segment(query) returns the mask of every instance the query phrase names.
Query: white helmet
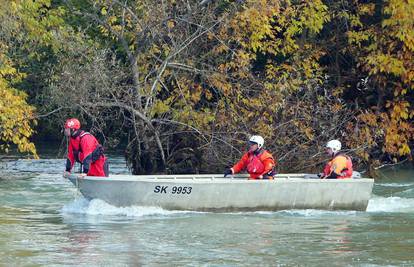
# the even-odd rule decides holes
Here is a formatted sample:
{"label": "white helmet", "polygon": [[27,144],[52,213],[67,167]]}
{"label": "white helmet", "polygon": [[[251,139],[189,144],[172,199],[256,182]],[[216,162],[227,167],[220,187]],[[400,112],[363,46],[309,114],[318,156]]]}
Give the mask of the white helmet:
{"label": "white helmet", "polygon": [[256,135],[254,135],[250,137],[249,142],[255,143],[259,146],[257,147],[260,148],[263,146],[264,142],[264,140],[262,136]]}
{"label": "white helmet", "polygon": [[340,151],[341,149],[341,142],[338,140],[330,140],[326,145],[326,147],[331,149],[332,151],[332,152],[336,153]]}

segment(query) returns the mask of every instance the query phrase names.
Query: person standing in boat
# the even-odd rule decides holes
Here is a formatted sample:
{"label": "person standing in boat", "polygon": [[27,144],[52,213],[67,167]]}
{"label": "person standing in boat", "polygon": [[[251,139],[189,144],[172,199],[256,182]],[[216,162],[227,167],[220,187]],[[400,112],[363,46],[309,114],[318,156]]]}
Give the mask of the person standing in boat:
{"label": "person standing in boat", "polygon": [[332,140],[327,143],[326,148],[326,152],[331,156],[331,160],[326,164],[322,174],[320,174],[321,179],[338,179],[351,178],[353,171],[352,161],[350,157],[340,152],[341,148],[341,142],[338,140]]}
{"label": "person standing in boat", "polygon": [[78,119],[74,118],[66,120],[64,127],[64,133],[69,139],[66,167],[66,172],[70,173],[75,163],[75,161],[81,163],[81,172],[80,176],[109,176],[109,169],[107,159],[103,152],[103,148],[93,135],[80,129],[81,125]]}
{"label": "person standing in boat", "polygon": [[232,168],[225,169],[224,174],[224,178],[228,175],[235,174],[245,170],[250,174],[250,179],[273,179],[275,163],[273,156],[267,150],[263,149],[264,141],[263,137],[258,135],[253,135],[249,140],[249,148],[248,152],[243,155],[240,161],[235,164]]}

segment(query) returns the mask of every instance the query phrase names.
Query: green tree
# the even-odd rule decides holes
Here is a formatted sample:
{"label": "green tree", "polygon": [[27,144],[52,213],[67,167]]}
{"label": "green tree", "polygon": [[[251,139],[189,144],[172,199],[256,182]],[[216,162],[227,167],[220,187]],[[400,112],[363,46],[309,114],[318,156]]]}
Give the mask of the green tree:
{"label": "green tree", "polygon": [[360,3],[354,6],[355,13],[350,18],[350,28],[346,33],[350,47],[350,50],[356,61],[355,69],[364,76],[364,85],[361,89],[360,105],[363,105],[364,109],[359,115],[357,121],[350,125],[350,129],[355,133],[353,143],[364,143],[369,146],[361,155],[368,160],[376,161],[380,160],[379,154],[388,154],[395,161],[402,156],[410,155],[414,136],[413,118],[414,110],[412,106],[414,83],[414,2],[412,1],[390,0],[392,1]]}
{"label": "green tree", "polygon": [[12,6],[14,5],[8,1],[1,1],[0,20],[2,23],[2,28],[0,38],[0,138],[1,150],[8,152],[10,144],[15,144],[20,152],[28,152],[36,156],[36,150],[34,144],[28,140],[33,133],[32,127],[36,122],[34,119],[35,108],[31,106],[27,103],[27,95],[23,92],[16,89],[15,86],[26,76],[17,70],[13,61],[9,56],[14,44],[12,36],[19,27],[18,22],[13,15]]}
{"label": "green tree", "polygon": [[20,152],[29,152],[37,156],[34,144],[28,140],[34,133],[33,127],[38,124],[36,118],[40,118],[33,105],[39,106],[38,111],[44,112],[45,100],[43,91],[46,87],[51,66],[56,58],[55,54],[63,52],[66,40],[72,36],[71,28],[67,26],[62,18],[65,13],[63,7],[49,0],[30,1],[26,0],[17,0],[9,1],[1,0],[0,20],[2,24],[0,31],[0,49],[1,69],[0,73],[2,102],[0,107],[2,114],[0,122],[1,128],[1,138],[3,142],[2,148],[7,151],[10,143],[16,144]]}
{"label": "green tree", "polygon": [[19,91],[12,87],[12,82],[17,82],[21,79],[23,75],[18,73],[6,56],[2,51],[5,45],[0,43],[0,114],[0,149],[7,152],[11,144],[15,144],[20,152],[27,152],[33,154],[36,158],[36,150],[34,144],[29,139],[33,132],[32,125],[36,123],[33,119],[35,108],[27,104],[26,100],[27,96],[24,92]]}

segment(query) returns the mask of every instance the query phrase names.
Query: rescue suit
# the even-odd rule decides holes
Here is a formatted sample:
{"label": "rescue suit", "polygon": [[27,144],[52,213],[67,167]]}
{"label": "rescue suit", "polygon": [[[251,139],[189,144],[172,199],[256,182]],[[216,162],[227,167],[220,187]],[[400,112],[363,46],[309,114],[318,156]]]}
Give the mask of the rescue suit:
{"label": "rescue suit", "polygon": [[231,169],[233,173],[238,173],[245,169],[250,175],[250,179],[261,179],[260,176],[264,179],[273,179],[273,169],[275,166],[275,161],[272,155],[267,151],[263,149],[259,149],[254,152],[248,152],[243,155],[240,161],[235,164]]}
{"label": "rescue suit", "polygon": [[338,179],[351,178],[352,176],[353,170],[352,161],[350,157],[344,154],[341,154],[341,153],[334,156],[331,161],[328,162],[325,167],[323,172],[323,176],[329,179]]}
{"label": "rescue suit", "polygon": [[66,164],[66,171],[70,172],[74,165],[75,161],[82,164],[82,172],[87,174],[89,176],[109,176],[109,169],[106,157],[103,152],[103,148],[94,136],[87,132],[81,131],[79,130],[77,133],[70,137],[68,148],[68,156]]}

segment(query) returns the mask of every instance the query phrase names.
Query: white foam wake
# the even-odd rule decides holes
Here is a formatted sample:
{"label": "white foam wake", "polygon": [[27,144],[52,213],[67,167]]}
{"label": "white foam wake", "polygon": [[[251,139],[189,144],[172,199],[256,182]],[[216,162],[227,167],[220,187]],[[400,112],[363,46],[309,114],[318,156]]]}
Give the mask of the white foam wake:
{"label": "white foam wake", "polygon": [[326,216],[339,215],[337,216],[346,215],[354,215],[358,212],[354,211],[342,210],[328,210],[308,209],[294,209],[290,210],[268,211],[234,212],[227,213],[225,214],[234,215],[250,215],[254,216],[258,215],[269,216],[281,215],[284,216],[307,217],[317,217]]}
{"label": "white foam wake", "polygon": [[66,213],[71,214],[71,213],[91,215],[121,216],[132,217],[157,216],[166,216],[176,214],[187,213],[189,212],[183,211],[171,211],[165,210],[159,207],[143,207],[139,206],[121,207],[116,207],[109,204],[104,201],[98,199],[94,199],[90,201],[82,197],[77,199],[72,202],[65,205],[61,208],[62,213]]}
{"label": "white foam wake", "polygon": [[340,216],[345,215],[355,215],[357,211],[350,211],[330,210],[324,210],[310,209],[307,209],[303,210],[286,210],[280,211],[277,213],[284,215],[296,216],[305,217],[312,217],[329,216],[336,215]]}
{"label": "white foam wake", "polygon": [[367,209],[368,212],[413,212],[414,210],[414,199],[412,198],[390,197],[384,197],[374,196],[373,198],[369,200],[369,203]]}
{"label": "white foam wake", "polygon": [[[145,207],[141,206],[117,207],[111,205],[99,199],[94,199],[90,201],[82,197],[81,197],[63,206],[61,213],[72,214],[99,215],[110,216],[140,217],[153,216],[168,216],[186,213],[198,213],[200,212],[186,211],[173,211],[165,210],[159,207]],[[367,212],[414,212],[414,198],[388,197],[373,196],[369,201],[367,209]],[[301,216],[308,217],[329,215],[353,215],[357,213],[354,211],[329,211],[308,209],[310,210],[285,210],[277,212],[278,214],[292,216]],[[252,212],[251,214],[271,215],[275,212],[267,212],[260,211],[256,212]]]}
{"label": "white foam wake", "polygon": [[376,186],[389,187],[405,187],[414,186],[414,183],[376,183]]}

